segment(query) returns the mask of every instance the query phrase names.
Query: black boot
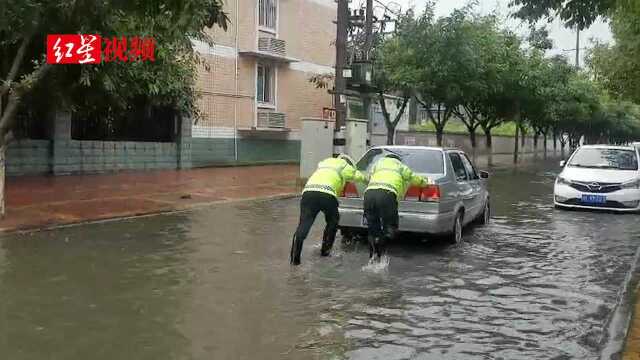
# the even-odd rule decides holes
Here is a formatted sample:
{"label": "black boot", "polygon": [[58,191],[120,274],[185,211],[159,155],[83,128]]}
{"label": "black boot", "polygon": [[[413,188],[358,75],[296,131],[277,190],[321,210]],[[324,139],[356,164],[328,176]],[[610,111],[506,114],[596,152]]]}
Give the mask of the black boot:
{"label": "black boot", "polygon": [[377,252],[377,248],[378,238],[371,235],[368,236],[369,250],[370,256],[368,257],[372,260]]}
{"label": "black boot", "polygon": [[331,234],[324,234],[323,239],[321,251],[321,256],[326,257],[330,255],[335,239],[335,235],[331,236]]}
{"label": "black boot", "polygon": [[298,241],[297,237],[294,235],[292,242],[290,257],[290,264],[294,265],[298,265],[302,262],[301,261],[302,242]]}

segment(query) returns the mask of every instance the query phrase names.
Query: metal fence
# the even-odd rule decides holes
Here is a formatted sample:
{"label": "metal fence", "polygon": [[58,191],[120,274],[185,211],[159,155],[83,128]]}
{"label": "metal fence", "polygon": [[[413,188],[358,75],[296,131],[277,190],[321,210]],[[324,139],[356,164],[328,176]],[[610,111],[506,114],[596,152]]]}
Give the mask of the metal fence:
{"label": "metal fence", "polygon": [[143,107],[134,109],[127,113],[119,115],[107,114],[92,115],[74,114],[72,118],[71,131],[72,139],[79,140],[112,141],[134,141],[157,142],[174,142],[176,134],[176,111],[168,107]]}

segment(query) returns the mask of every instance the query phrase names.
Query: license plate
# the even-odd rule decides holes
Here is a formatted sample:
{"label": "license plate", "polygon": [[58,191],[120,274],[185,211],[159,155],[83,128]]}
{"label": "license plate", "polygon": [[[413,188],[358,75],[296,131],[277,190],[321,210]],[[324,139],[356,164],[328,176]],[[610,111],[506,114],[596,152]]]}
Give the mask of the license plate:
{"label": "license plate", "polygon": [[362,219],[362,226],[368,226],[367,220],[365,216],[363,216]]}
{"label": "license plate", "polygon": [[605,204],[607,200],[605,196],[599,195],[582,195],[582,202],[588,204]]}

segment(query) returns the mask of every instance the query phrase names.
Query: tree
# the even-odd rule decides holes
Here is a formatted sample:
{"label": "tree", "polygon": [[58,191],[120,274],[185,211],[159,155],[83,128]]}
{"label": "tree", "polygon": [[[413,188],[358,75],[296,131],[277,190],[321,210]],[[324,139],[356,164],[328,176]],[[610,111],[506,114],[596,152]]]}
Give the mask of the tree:
{"label": "tree", "polygon": [[627,6],[635,0],[512,0],[509,5],[518,8],[514,16],[534,23],[542,19],[546,19],[550,22],[557,17],[561,19],[569,27],[577,27],[582,30],[590,25],[599,17],[606,16],[618,6]]}
{"label": "tree", "polygon": [[[429,119],[433,124],[436,130],[437,143],[440,147],[443,142],[444,129],[449,120],[466,104],[463,86],[472,76],[477,57],[469,41],[470,23],[470,8],[457,9],[449,16],[434,21],[433,13],[428,11],[418,19],[416,28],[411,34],[412,38],[411,42],[413,59],[410,64],[415,70],[415,80],[416,98],[426,109]],[[477,128],[475,116],[473,125],[467,120],[467,124]],[[475,108],[471,111],[475,114]]]}
{"label": "tree", "polygon": [[[377,93],[377,97],[385,123],[387,131],[387,145],[393,145],[395,138],[395,130],[405,111],[409,100],[413,93],[415,71],[415,67],[406,65],[412,58],[413,48],[409,47],[410,33],[414,27],[413,13],[409,12],[399,20],[399,24],[393,37],[386,39],[380,44],[374,64],[373,81],[373,87]],[[396,107],[398,110],[393,119],[387,108],[386,99],[387,94],[397,95],[400,99]]]}
{"label": "tree", "polygon": [[496,86],[497,76],[499,71],[496,59],[500,49],[500,32],[495,16],[481,16],[470,14],[462,30],[465,31],[465,47],[471,51],[464,53],[468,56],[465,60],[466,74],[466,79],[455,78],[463,81],[456,84],[462,91],[461,106],[454,109],[454,113],[463,123],[468,131],[472,148],[477,147],[476,134],[477,130],[484,124],[489,132],[488,145],[491,146],[489,122],[481,119],[489,119],[490,114],[484,113],[484,105],[487,101],[492,89]]}
{"label": "tree", "polygon": [[[193,87],[196,71],[197,58],[191,47],[191,38],[212,42],[204,30],[217,24],[226,29],[228,19],[222,8],[222,0],[155,1],[134,0],[126,2],[111,0],[98,2],[85,0],[65,1],[30,0],[4,0],[0,6],[0,56],[5,62],[0,61],[0,181],[0,214],[4,215],[4,155],[18,121],[16,114],[27,96],[37,105],[62,106],[73,111],[103,110],[107,108],[116,108],[125,111],[134,98],[143,98],[152,103],[174,106],[180,113],[189,114],[195,110],[195,93]],[[78,66],[60,65],[53,66],[44,62],[45,35],[57,33],[97,33],[104,36],[125,35],[154,36],[157,42],[156,62],[152,64],[105,64]]]}
{"label": "tree", "polygon": [[587,63],[592,74],[597,82],[601,83],[613,96],[640,103],[640,40],[640,3],[636,7],[617,11],[612,14],[611,26],[615,40],[615,44],[597,44],[587,53]]}

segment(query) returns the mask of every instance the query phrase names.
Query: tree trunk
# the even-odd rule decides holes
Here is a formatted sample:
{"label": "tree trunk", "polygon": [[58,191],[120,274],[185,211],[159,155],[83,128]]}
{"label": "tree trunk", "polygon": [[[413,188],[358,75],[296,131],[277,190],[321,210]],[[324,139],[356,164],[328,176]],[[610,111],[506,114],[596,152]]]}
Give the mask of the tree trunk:
{"label": "tree trunk", "polygon": [[534,152],[537,152],[538,146],[539,133],[535,133],[533,137],[533,142]]}
{"label": "tree trunk", "polygon": [[555,130],[553,133],[553,142],[554,154],[557,150],[557,133]]}
{"label": "tree trunk", "polygon": [[547,154],[548,142],[547,134],[543,134],[543,138],[544,154],[545,159],[547,158]]}
{"label": "tree trunk", "polygon": [[444,128],[442,127],[437,127],[436,130],[437,146],[442,147],[443,145],[443,140]]}
{"label": "tree trunk", "polygon": [[395,137],[395,125],[394,125],[390,123],[388,124],[387,125],[387,145],[394,145]]}
{"label": "tree trunk", "polygon": [[476,135],[475,130],[471,130],[469,133],[469,134],[471,145],[475,152],[475,149],[477,145]]}
{"label": "tree trunk", "polygon": [[518,163],[519,143],[519,131],[520,127],[517,123],[516,125],[515,131],[514,146],[513,163],[516,164]]}
{"label": "tree trunk", "polygon": [[489,153],[492,153],[492,138],[491,129],[483,129],[483,130],[485,134],[485,141],[486,147]]}

